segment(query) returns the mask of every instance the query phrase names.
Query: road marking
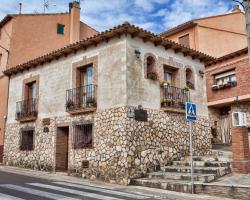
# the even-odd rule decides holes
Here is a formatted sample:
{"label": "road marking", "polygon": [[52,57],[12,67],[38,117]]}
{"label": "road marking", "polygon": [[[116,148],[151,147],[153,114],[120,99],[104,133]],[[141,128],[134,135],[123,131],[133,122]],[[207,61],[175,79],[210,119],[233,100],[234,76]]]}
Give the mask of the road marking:
{"label": "road marking", "polygon": [[112,197],[101,195],[96,194],[92,193],[85,192],[77,190],[70,189],[66,188],[59,187],[51,185],[49,185],[38,183],[26,183],[29,185],[35,186],[43,188],[50,189],[54,190],[68,193],[73,194],[79,195],[81,196],[93,198],[97,199],[106,200],[125,200],[123,199]]}
{"label": "road marking", "polygon": [[132,198],[137,199],[145,199],[149,198],[149,197],[141,195],[131,194],[123,192],[110,190],[108,189],[100,188],[92,186],[83,185],[70,183],[64,182],[53,182],[53,183],[65,186],[75,187],[80,189],[84,189],[100,192],[116,195]]}
{"label": "road marking", "polygon": [[8,195],[0,193],[0,199],[3,200],[24,200],[24,199],[13,196]]}
{"label": "road marking", "polygon": [[39,196],[48,198],[56,200],[80,200],[78,199],[67,197],[66,196],[52,193],[38,190],[30,188],[20,186],[9,184],[2,184],[4,185],[0,185],[0,187],[1,187],[17,191],[26,193]]}

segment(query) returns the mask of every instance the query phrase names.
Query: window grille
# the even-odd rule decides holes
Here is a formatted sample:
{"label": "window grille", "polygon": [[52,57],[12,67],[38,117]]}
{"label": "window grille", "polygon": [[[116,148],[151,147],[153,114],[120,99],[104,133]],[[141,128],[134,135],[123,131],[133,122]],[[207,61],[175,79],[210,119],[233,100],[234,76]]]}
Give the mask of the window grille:
{"label": "window grille", "polygon": [[34,129],[32,128],[28,128],[30,129],[21,129],[21,135],[20,146],[20,150],[26,151],[25,150],[29,151],[34,150]]}
{"label": "window grille", "polygon": [[77,125],[74,125],[73,128],[72,144],[74,149],[84,148],[88,147],[92,147],[93,128],[93,124],[81,124]]}

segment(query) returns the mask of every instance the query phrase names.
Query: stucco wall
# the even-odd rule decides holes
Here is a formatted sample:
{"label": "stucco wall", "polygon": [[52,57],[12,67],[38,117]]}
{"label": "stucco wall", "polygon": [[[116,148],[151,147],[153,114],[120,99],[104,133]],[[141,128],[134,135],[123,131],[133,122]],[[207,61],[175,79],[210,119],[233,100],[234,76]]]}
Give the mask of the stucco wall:
{"label": "stucco wall", "polygon": [[98,46],[97,48],[91,48],[86,51],[80,51],[76,54],[72,54],[65,58],[66,57],[45,64],[39,67],[31,69],[20,74],[14,75],[11,77],[9,90],[8,117],[8,123],[15,123],[16,102],[22,100],[22,88],[23,80],[39,74],[40,77],[39,91],[38,118],[40,118],[67,115],[65,111],[65,104],[66,90],[72,88],[72,64],[82,59],[84,56],[89,57],[98,56],[98,93],[97,101],[98,109],[102,109],[113,106],[126,105],[126,92],[125,75],[126,67],[125,60],[126,62],[125,47],[125,40],[124,38],[120,40],[116,39]]}
{"label": "stucco wall", "polygon": [[[178,63],[180,78],[179,84],[175,86],[181,88],[186,84],[185,70],[188,66],[193,72],[195,89],[190,91],[191,100],[197,104],[198,110],[198,115],[204,116],[208,116],[207,101],[205,80],[205,76],[202,78],[199,74],[199,70],[205,72],[204,64],[196,60],[192,60],[190,56],[184,57],[182,53],[176,53],[172,50],[166,50],[162,47],[156,46],[150,43],[145,43],[140,39],[136,38],[132,39],[128,35],[127,44],[127,81],[128,101],[128,105],[137,106],[142,105],[147,108],[158,109],[160,108],[160,86],[159,82],[150,80],[151,79],[145,79],[144,74],[144,55],[147,53],[151,53],[155,55],[157,59],[157,70],[159,73],[160,79],[163,80],[163,64],[170,65],[174,62]],[[134,51],[136,48],[142,53],[139,59],[136,58]]]}

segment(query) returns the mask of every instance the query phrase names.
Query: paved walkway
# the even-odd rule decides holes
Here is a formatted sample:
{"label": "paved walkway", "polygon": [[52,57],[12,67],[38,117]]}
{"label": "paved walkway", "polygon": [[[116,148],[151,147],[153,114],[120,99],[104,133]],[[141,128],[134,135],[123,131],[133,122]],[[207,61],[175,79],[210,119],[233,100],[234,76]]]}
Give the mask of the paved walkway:
{"label": "paved walkway", "polygon": [[[228,200],[230,199],[222,198],[218,198],[213,196],[201,195],[196,195],[174,192],[165,190],[149,188],[142,187],[136,186],[121,186],[119,185],[106,183],[98,181],[90,181],[85,179],[73,177],[70,177],[65,174],[61,173],[57,173],[57,174],[45,172],[29,170],[27,169],[22,169],[14,167],[0,166],[0,172],[4,173],[4,172],[8,173],[17,174],[29,177],[35,177],[36,179],[47,180],[52,181],[52,184],[56,184],[54,182],[58,183],[58,181],[62,182],[66,182],[72,184],[77,184],[86,186],[102,188],[103,189],[107,189],[115,191],[124,192],[134,195],[145,195],[153,199],[179,200]],[[79,187],[81,186],[76,186]]]}
{"label": "paved walkway", "polygon": [[238,185],[249,186],[250,188],[250,173],[248,174],[239,174],[233,173],[223,177],[213,183],[217,183],[225,185]]}

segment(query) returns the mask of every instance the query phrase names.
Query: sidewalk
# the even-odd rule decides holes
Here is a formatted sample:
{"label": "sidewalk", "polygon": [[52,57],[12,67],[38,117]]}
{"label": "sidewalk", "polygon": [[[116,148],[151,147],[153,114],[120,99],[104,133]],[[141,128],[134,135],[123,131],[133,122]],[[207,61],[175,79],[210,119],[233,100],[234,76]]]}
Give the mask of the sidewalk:
{"label": "sidewalk", "polygon": [[82,184],[95,187],[104,188],[108,189],[121,191],[136,194],[142,194],[155,198],[173,200],[229,200],[231,199],[223,198],[218,198],[213,196],[201,195],[195,195],[183,193],[174,192],[165,190],[135,186],[122,186],[114,184],[106,183],[99,181],[92,181],[80,178],[68,176],[67,175],[66,173],[53,173],[38,171],[36,171],[14,167],[4,166],[0,166],[0,171],[4,172],[17,174],[44,179],[56,181],[63,181],[73,183]]}

